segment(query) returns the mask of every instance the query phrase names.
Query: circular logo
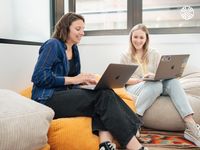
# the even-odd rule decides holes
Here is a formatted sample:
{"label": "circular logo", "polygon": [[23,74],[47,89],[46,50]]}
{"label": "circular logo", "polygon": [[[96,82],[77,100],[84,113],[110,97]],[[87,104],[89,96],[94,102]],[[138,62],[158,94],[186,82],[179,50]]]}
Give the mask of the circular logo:
{"label": "circular logo", "polygon": [[186,20],[189,20],[193,18],[194,14],[194,9],[190,6],[185,6],[181,8],[180,13],[181,17]]}

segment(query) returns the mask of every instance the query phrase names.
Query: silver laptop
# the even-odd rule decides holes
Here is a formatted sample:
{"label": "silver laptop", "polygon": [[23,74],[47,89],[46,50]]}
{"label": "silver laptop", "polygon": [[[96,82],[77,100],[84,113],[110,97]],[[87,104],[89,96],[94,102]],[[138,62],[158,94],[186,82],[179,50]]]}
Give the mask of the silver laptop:
{"label": "silver laptop", "polygon": [[155,74],[154,78],[145,78],[142,80],[147,81],[153,81],[169,79],[180,77],[181,77],[188,60],[189,56],[189,54],[182,54],[178,55],[163,55],[161,56],[159,64]]}
{"label": "silver laptop", "polygon": [[137,69],[138,65],[134,65],[118,64],[109,64],[107,68],[96,85],[81,85],[80,88],[88,89],[91,90],[106,89],[119,88],[124,87],[126,83],[134,72]]}

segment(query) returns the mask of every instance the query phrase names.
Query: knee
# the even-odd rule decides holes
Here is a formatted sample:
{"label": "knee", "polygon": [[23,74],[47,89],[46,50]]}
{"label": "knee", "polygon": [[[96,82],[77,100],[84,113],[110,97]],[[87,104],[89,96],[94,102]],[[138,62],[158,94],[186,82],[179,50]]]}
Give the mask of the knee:
{"label": "knee", "polygon": [[163,86],[162,82],[158,81],[159,82],[148,82],[150,83],[150,87],[153,93],[156,94],[160,95],[163,91]]}
{"label": "knee", "polygon": [[169,88],[170,87],[174,87],[178,85],[180,85],[180,84],[179,80],[174,78],[175,79],[171,79],[167,80]]}
{"label": "knee", "polygon": [[111,97],[112,97],[116,94],[115,93],[112,89],[104,89],[100,90],[101,92],[101,96],[104,95]]}
{"label": "knee", "polygon": [[110,89],[100,89],[102,90],[97,90],[98,96],[96,102],[97,103],[94,105],[98,105],[99,108],[97,109],[104,109],[106,105],[108,105],[113,104],[113,103],[116,99],[116,97],[114,91]]}
{"label": "knee", "polygon": [[154,87],[153,88],[154,92],[158,93],[160,95],[163,91],[163,86],[162,82],[158,81],[160,82],[155,82]]}

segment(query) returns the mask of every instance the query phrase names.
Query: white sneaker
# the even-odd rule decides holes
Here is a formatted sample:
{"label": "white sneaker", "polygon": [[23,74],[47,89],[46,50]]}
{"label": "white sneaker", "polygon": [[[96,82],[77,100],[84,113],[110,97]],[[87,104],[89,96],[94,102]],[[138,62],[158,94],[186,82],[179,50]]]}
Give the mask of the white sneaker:
{"label": "white sneaker", "polygon": [[186,129],[184,132],[184,137],[188,140],[192,142],[197,146],[200,147],[200,125],[198,124],[186,123],[187,128]]}
{"label": "white sneaker", "polygon": [[142,147],[138,150],[150,150],[146,147]]}
{"label": "white sneaker", "polygon": [[115,144],[110,142],[111,141],[107,141],[102,143],[99,145],[99,150],[116,150],[116,145]]}

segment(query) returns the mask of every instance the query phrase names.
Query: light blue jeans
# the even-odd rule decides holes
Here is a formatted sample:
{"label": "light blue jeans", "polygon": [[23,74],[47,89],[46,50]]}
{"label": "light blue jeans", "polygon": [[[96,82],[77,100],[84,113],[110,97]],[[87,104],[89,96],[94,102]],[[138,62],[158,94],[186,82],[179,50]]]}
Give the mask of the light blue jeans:
{"label": "light blue jeans", "polygon": [[166,96],[168,95],[171,99],[172,102],[183,119],[186,116],[194,113],[188,100],[185,93],[184,89],[182,88],[180,83],[179,80],[175,79],[170,79],[168,80],[152,82],[148,81],[141,82],[135,85],[130,85],[126,87],[127,91],[136,96],[137,96],[136,102],[137,114],[143,116],[144,112],[157,100],[155,99],[161,95]]}

